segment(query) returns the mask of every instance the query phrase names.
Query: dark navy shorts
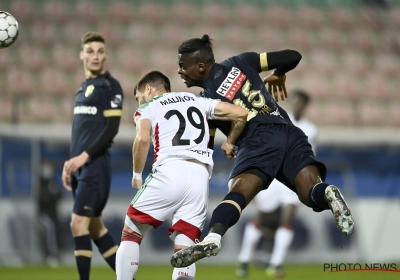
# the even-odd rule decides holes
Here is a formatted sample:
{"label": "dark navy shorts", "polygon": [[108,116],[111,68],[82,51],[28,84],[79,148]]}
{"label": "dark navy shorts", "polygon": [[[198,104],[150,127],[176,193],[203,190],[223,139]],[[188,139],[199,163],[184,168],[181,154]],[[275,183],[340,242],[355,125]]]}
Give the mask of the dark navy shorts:
{"label": "dark navy shorts", "polygon": [[268,187],[273,178],[277,179],[295,192],[294,181],[297,174],[304,168],[310,165],[315,165],[319,170],[323,182],[326,176],[326,168],[324,164],[316,160],[314,154],[308,141],[308,138],[301,129],[291,124],[258,124],[249,128],[244,138],[240,141],[237,155],[233,169],[230,176],[230,179],[240,174],[247,173],[246,170],[256,169],[261,171],[269,177],[269,182],[263,188]]}
{"label": "dark navy shorts", "polygon": [[74,173],[71,179],[71,184],[73,191],[74,202],[73,213],[83,216],[94,217],[99,217],[107,202],[110,190],[111,182],[111,170],[110,155],[106,154],[92,159]]}

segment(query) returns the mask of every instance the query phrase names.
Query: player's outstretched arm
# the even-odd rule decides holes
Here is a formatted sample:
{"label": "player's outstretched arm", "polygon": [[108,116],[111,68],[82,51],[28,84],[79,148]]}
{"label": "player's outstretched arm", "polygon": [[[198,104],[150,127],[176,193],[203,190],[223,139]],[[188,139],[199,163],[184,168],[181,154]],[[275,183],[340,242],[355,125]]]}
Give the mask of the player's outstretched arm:
{"label": "player's outstretched arm", "polygon": [[223,150],[227,157],[231,159],[236,157],[235,154],[235,144],[237,139],[240,135],[244,128],[246,124],[247,118],[247,114],[248,114],[247,110],[239,106],[235,105],[225,102],[219,102],[216,106],[214,110],[214,115],[216,120],[232,121],[232,126],[226,141],[221,148]]}
{"label": "player's outstretched arm", "polygon": [[151,124],[149,119],[142,119],[137,125],[136,132],[136,136],[134,141],[132,151],[133,165],[133,169],[132,188],[140,189],[142,182],[142,174],[145,164],[150,146],[151,138]]}
{"label": "player's outstretched arm", "polygon": [[302,57],[300,53],[294,50],[286,49],[287,50],[283,50],[274,52],[268,52],[266,55],[268,69],[266,70],[274,70],[274,74],[278,76],[279,76],[283,75],[292,70],[298,65]]}
{"label": "player's outstretched arm", "polygon": [[[261,61],[262,65],[266,65],[266,67],[262,67],[262,70],[274,70],[271,74],[263,79],[264,83],[267,84],[268,82],[268,89],[271,94],[273,94],[274,98],[278,103],[280,95],[282,101],[287,97],[287,91],[285,86],[286,76],[285,74],[296,67],[300,61],[302,57],[300,53],[294,50],[287,49],[275,52],[267,52],[264,58],[261,55]],[[262,61],[264,59],[267,61]]]}

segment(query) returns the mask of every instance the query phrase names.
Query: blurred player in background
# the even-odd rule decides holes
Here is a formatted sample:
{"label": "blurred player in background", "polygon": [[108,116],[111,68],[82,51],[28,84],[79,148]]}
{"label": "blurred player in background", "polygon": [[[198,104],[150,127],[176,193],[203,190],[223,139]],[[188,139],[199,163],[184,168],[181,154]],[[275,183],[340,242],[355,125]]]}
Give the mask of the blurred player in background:
{"label": "blurred player in background", "polygon": [[[193,244],[195,239],[199,239],[206,219],[208,200],[208,186],[213,167],[212,150],[208,149],[209,133],[207,119],[212,119],[232,121],[232,127],[226,141],[223,145],[223,150],[230,159],[234,157],[234,144],[246,124],[247,111],[237,106],[217,100],[196,97],[193,93],[178,92],[170,92],[170,83],[168,78],[160,72],[153,71],[146,74],[135,86],[135,96],[140,106],[134,116],[137,129],[132,151],[133,161],[133,172],[132,187],[139,190],[128,207],[120,246],[117,253],[116,271],[118,280],[131,280],[136,274],[139,264],[139,246],[146,232],[152,227],[157,228],[168,218],[172,216],[172,225],[169,229],[169,234],[175,245],[175,252]],[[196,270],[195,263],[187,267],[173,269],[172,280],[194,279]],[[154,148],[154,161],[152,170],[142,186],[142,173],[152,140]]]}
{"label": "blurred player in background", "polygon": [[[269,234],[274,233],[273,242],[273,246],[268,268],[265,270],[268,276],[276,278],[283,278],[284,276],[282,265],[287,252],[293,239],[294,231],[293,232],[296,208],[300,202],[296,194],[281,183],[278,180],[274,179],[268,189],[260,192],[255,196],[253,204],[258,212],[257,217],[246,225],[244,232],[241,249],[240,253],[238,257],[240,265],[236,272],[237,276],[242,277],[246,277],[248,273],[248,265],[252,258],[256,246],[262,237],[264,232]],[[310,97],[306,92],[299,90],[294,90],[290,95],[293,99],[293,103],[292,112],[288,113],[292,123],[298,127],[306,134],[315,154],[316,150],[315,142],[317,134],[317,127],[304,116],[307,108],[310,102]],[[278,225],[275,221],[279,220]]]}
{"label": "blurred player in background", "polygon": [[[221,63],[215,63],[211,41],[207,34],[200,38],[195,38],[183,42],[178,49],[179,74],[187,87],[198,86],[203,88],[202,96],[230,102],[248,110],[248,123],[244,131],[237,141],[238,151],[229,182],[229,193],[213,212],[210,224],[209,233],[202,242],[175,253],[171,258],[171,264],[175,267],[187,266],[204,257],[217,254],[221,246],[221,239],[228,229],[237,222],[244,208],[261,190],[266,189],[275,178],[297,193],[300,200],[315,211],[332,210],[337,226],[345,236],[352,235],[354,224],[351,213],[338,188],[324,182],[326,175],[326,168],[324,164],[316,160],[306,136],[302,130],[292,124],[286,112],[278,106],[271,94],[272,92],[278,101],[278,92],[283,100],[286,96],[285,80],[287,72],[295,68],[301,59],[301,54],[292,50],[263,53],[248,52],[229,58]],[[215,126],[209,124],[211,128],[218,127],[224,134],[230,127],[229,123],[220,122]],[[258,76],[261,71],[275,70],[263,80]],[[268,82],[269,92],[264,84]]]}
{"label": "blurred player in background", "polygon": [[111,76],[109,72],[104,69],[104,64],[107,58],[105,40],[101,34],[94,32],[88,32],[82,38],[80,57],[83,63],[86,80],[81,85],[75,97],[74,116],[70,149],[70,159],[65,162],[62,175],[63,184],[66,189],[73,192],[74,202],[73,211],[71,219],[71,230],[74,238],[76,263],[81,280],[89,280],[92,251],[91,239],[96,244],[100,252],[108,264],[115,270],[115,257],[118,246],[109,233],[103,222],[101,215],[109,196],[111,181],[111,166],[109,148],[118,131],[122,113],[123,93],[119,82]]}
{"label": "blurred player in background", "polygon": [[37,204],[39,215],[40,230],[39,232],[41,249],[46,262],[50,267],[57,267],[59,263],[60,226],[60,222],[58,213],[59,203],[62,196],[62,190],[60,185],[55,178],[55,167],[54,162],[48,159],[41,161],[39,183],[39,191]]}

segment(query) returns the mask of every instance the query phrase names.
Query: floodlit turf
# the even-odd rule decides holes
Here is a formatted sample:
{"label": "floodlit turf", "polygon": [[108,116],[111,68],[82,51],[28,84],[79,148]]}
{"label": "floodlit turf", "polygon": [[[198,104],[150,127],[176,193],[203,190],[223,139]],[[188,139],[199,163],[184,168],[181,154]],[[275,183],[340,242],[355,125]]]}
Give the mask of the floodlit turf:
{"label": "floodlit turf", "polygon": [[[285,280],[373,280],[391,280],[400,279],[400,273],[372,271],[344,272],[323,272],[323,264],[318,265],[289,265],[285,267],[286,274]],[[0,267],[0,280],[22,280],[26,279],[33,280],[77,280],[78,276],[75,267],[65,267],[54,269],[43,267],[13,268],[8,268]],[[220,280],[239,279],[234,275],[235,266],[212,266],[197,264],[197,275],[196,280]],[[139,268],[136,280],[171,280],[172,267],[166,266],[149,266],[144,265]],[[91,280],[110,280],[115,279],[114,273],[107,267],[92,267]],[[265,276],[264,271],[254,266],[250,268],[250,275],[245,279],[254,280],[270,279]]]}

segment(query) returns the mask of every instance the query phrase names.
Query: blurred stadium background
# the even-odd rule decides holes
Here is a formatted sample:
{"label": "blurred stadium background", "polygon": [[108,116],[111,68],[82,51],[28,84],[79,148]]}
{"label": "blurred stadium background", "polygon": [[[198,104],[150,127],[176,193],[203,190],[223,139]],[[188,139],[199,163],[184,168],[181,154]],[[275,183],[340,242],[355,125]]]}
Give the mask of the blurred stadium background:
{"label": "blurred stadium background", "polygon": [[[107,68],[121,83],[125,93],[124,110],[121,128],[112,150],[113,170],[112,193],[104,214],[107,224],[115,237],[119,239],[126,208],[134,192],[130,186],[132,165],[131,160],[131,146],[136,131],[130,118],[138,106],[131,91],[139,77],[147,71],[155,69],[163,71],[170,77],[173,91],[187,90],[177,74],[177,48],[183,40],[208,34],[214,39],[214,48],[217,62],[244,51],[274,51],[287,48],[298,50],[303,56],[299,66],[287,75],[287,90],[300,88],[309,92],[314,100],[307,116],[319,126],[318,145],[318,158],[328,165],[328,179],[342,188],[352,208],[356,221],[355,235],[344,239],[336,229],[328,212],[317,214],[303,207],[298,211],[295,238],[287,259],[289,263],[353,262],[400,262],[400,252],[398,242],[400,202],[400,97],[400,0],[341,0],[281,0],[183,1],[177,0],[155,1],[1,0],[0,9],[9,12],[16,17],[20,25],[19,38],[13,46],[0,51],[0,266],[41,264],[38,241],[37,204],[39,167],[42,159],[51,159],[56,165],[58,182],[63,162],[67,157],[72,118],[74,94],[85,77],[79,60],[80,38],[84,32],[94,30],[102,32],[106,37],[109,57]],[[167,235],[168,222],[158,230],[151,232],[143,244],[141,258],[143,264],[167,264],[172,250],[172,245]],[[65,192],[60,205],[61,233],[61,260],[63,264],[74,265],[73,246],[69,225],[73,197],[70,193]],[[244,223],[255,212],[250,206],[238,224],[226,236],[223,249],[217,257],[201,263],[235,264]],[[210,213],[226,192],[226,184],[231,164],[217,151],[215,168],[210,188]],[[93,264],[104,264],[98,254],[93,260]],[[289,108],[290,101],[280,102],[281,107]],[[147,165],[149,171],[152,160],[150,156]],[[191,88],[191,92],[198,92],[199,88]]]}

